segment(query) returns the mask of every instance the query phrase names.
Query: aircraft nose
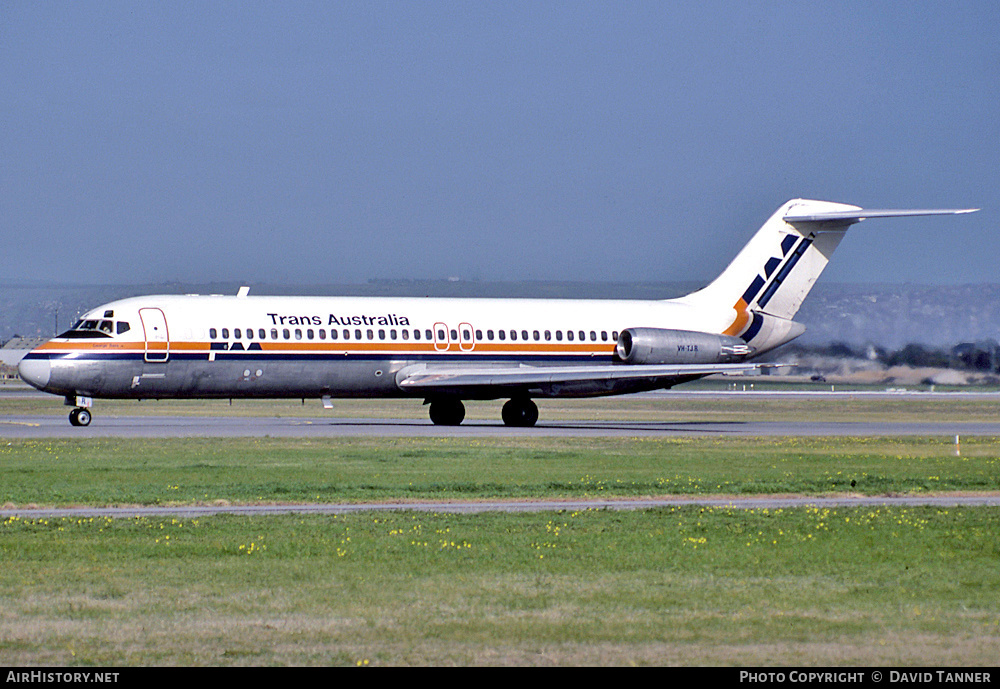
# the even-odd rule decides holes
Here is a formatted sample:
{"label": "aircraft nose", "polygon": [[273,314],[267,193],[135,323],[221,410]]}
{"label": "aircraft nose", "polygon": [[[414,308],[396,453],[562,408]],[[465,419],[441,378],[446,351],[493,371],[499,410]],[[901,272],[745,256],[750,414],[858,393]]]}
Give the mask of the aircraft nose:
{"label": "aircraft nose", "polygon": [[24,358],[18,365],[18,371],[21,379],[36,388],[43,389],[48,385],[51,374],[51,363],[46,359],[32,359]]}

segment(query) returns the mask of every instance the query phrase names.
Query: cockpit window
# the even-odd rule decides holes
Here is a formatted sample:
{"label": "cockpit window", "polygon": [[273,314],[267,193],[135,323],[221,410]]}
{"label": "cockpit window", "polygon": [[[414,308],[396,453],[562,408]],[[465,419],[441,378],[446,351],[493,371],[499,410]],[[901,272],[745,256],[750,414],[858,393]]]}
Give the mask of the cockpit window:
{"label": "cockpit window", "polygon": [[71,339],[102,338],[124,333],[130,331],[130,326],[128,322],[124,321],[100,320],[95,319],[91,320],[79,320],[70,329],[57,337]]}

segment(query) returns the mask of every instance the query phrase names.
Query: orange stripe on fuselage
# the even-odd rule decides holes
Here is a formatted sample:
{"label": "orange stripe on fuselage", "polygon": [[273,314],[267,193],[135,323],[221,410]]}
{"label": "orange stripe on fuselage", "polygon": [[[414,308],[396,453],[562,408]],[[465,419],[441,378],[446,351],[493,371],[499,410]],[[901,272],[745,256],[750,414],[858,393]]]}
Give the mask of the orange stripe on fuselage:
{"label": "orange stripe on fuselage", "polygon": [[116,352],[135,350],[139,347],[138,351],[143,351],[144,343],[126,342],[102,341],[94,342],[90,341],[84,342],[60,342],[48,341],[33,350],[35,351],[118,351]]}
{"label": "orange stripe on fuselage", "polygon": [[[615,343],[537,343],[533,342],[517,343],[480,342],[463,348],[459,343],[453,342],[445,346],[436,345],[432,342],[364,342],[360,341],[340,342],[266,342],[256,341],[263,353],[369,353],[382,352],[392,355],[423,354],[430,353],[532,355],[544,354],[611,355],[615,352]],[[89,352],[142,353],[148,350],[145,342],[110,342],[50,341],[39,346],[36,351],[68,353],[77,352]],[[172,354],[189,353],[208,353],[212,351],[210,342],[184,342],[170,341],[169,350]],[[242,349],[215,350],[218,354],[231,353],[243,353],[252,355],[256,350]],[[149,342],[149,350],[167,351],[167,342]]]}

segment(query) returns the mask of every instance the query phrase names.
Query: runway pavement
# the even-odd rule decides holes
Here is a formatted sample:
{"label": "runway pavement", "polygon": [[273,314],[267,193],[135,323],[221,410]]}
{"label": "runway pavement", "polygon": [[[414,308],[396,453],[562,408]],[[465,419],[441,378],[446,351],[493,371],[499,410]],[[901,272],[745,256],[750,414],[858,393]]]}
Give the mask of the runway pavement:
{"label": "runway pavement", "polygon": [[344,514],[364,512],[414,511],[435,513],[468,514],[487,512],[522,512],[577,511],[591,509],[626,510],[640,510],[678,506],[696,506],[744,510],[812,507],[825,508],[873,506],[932,506],[944,508],[967,506],[1000,507],[1000,495],[943,495],[939,496],[851,496],[827,498],[803,496],[769,497],[674,497],[639,499],[521,500],[499,501],[457,501],[255,505],[140,506],[128,507],[18,508],[0,509],[0,518],[8,519],[14,517],[37,519],[100,517],[112,518],[161,517],[165,516],[192,518],[222,514],[257,516],[284,514]]}
{"label": "runway pavement", "polygon": [[[671,422],[649,421],[541,421],[533,428],[509,428],[497,420],[469,420],[457,427],[434,426],[429,420],[396,418],[185,416],[96,416],[88,428],[71,427],[64,415],[17,415],[0,413],[0,439],[67,438],[324,437],[583,437],[812,436],[1000,436],[1000,422],[923,421],[905,422],[860,420],[847,422],[809,421],[758,421],[752,420]],[[481,502],[400,502],[343,504],[250,505],[246,506],[212,505],[166,507],[95,507],[35,509],[0,509],[0,515],[38,518],[96,516],[119,518],[172,515],[189,517],[225,513],[251,515],[299,513],[345,514],[349,512],[407,510],[464,513],[491,511],[540,511],[594,509],[645,509],[682,505],[753,509],[813,506],[915,505],[949,506],[972,505],[1000,506],[1000,495],[965,496],[850,496],[833,498],[799,497],[670,497],[653,499],[501,501]]]}
{"label": "runway pavement", "polygon": [[141,416],[102,417],[96,414],[91,425],[83,428],[71,426],[64,416],[0,415],[0,438],[93,438],[116,437],[167,438],[202,437],[513,437],[652,437],[721,435],[728,436],[887,436],[904,435],[951,436],[1000,436],[1000,422],[941,422],[930,420],[925,422],[859,421],[841,422],[811,421],[703,421],[681,422],[638,421],[541,421],[533,428],[510,428],[497,421],[470,420],[457,427],[434,426],[429,420],[407,419],[283,417]]}

